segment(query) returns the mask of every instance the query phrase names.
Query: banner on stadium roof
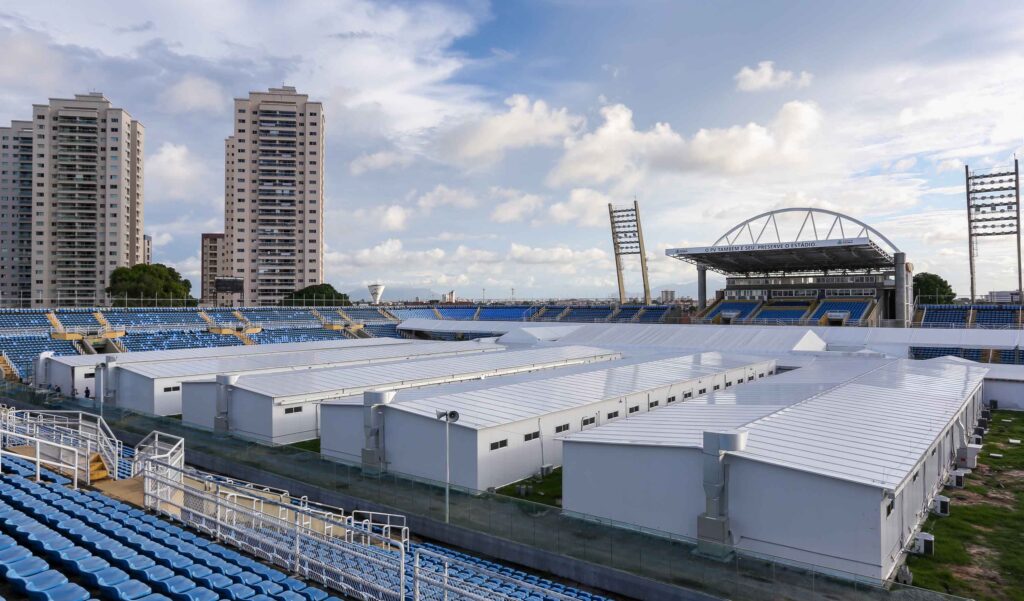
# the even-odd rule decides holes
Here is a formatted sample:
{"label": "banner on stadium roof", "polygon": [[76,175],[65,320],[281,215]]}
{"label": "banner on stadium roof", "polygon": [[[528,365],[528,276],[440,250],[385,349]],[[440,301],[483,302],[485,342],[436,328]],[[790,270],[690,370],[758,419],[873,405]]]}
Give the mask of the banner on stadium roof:
{"label": "banner on stadium roof", "polygon": [[665,252],[670,256],[676,255],[709,254],[745,252],[809,249],[863,245],[871,243],[868,237],[809,241],[800,241],[733,245],[711,246],[669,249]]}

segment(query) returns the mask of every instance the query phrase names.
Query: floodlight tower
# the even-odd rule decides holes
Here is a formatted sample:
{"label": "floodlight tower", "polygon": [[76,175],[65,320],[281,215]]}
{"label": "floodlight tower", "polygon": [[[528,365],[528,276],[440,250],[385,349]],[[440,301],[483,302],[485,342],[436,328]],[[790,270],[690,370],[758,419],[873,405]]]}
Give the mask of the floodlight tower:
{"label": "floodlight tower", "polygon": [[613,246],[620,303],[626,303],[626,295],[623,277],[622,255],[639,255],[644,289],[644,304],[649,305],[651,301],[645,250],[639,212],[638,203],[635,199],[631,205],[616,207],[609,203],[608,207],[609,211]]}
{"label": "floodlight tower", "polygon": [[1008,168],[989,170],[983,173],[970,170],[969,166],[965,165],[965,173],[969,246],[970,288],[971,302],[976,299],[976,271],[977,241],[978,237],[1011,235],[1016,236],[1018,289],[1019,302],[1024,302],[1024,283],[1021,270],[1021,240],[1019,160],[1014,159],[1012,170]]}

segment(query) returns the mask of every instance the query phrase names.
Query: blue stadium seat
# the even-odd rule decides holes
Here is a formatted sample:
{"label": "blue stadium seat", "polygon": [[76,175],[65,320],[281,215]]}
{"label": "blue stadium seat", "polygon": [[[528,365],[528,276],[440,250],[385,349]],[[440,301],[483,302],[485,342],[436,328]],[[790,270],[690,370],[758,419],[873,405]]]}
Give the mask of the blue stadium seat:
{"label": "blue stadium seat", "polygon": [[974,323],[976,327],[987,328],[1000,328],[1015,327],[1019,325],[1019,318],[1021,314],[1021,306],[995,305],[975,305],[972,307],[975,311],[975,319]]}
{"label": "blue stadium seat", "polygon": [[126,308],[122,309],[108,309],[101,312],[111,325],[120,327],[165,328],[196,326],[205,326],[206,322],[199,316],[198,309],[188,308]]}
{"label": "blue stadium seat", "polygon": [[481,321],[522,321],[529,320],[538,309],[538,307],[523,305],[511,305],[507,306],[481,306],[477,319]]}
{"label": "blue stadium seat", "polygon": [[34,373],[34,363],[40,352],[51,351],[57,356],[77,355],[78,352],[72,342],[64,340],[55,340],[46,335],[14,335],[8,336],[0,335],[0,350],[6,353],[8,357],[18,370],[23,378],[28,378]]}
{"label": "blue stadium seat", "polygon": [[814,311],[811,319],[819,320],[830,312],[849,312],[848,321],[858,321],[862,319],[870,303],[870,299],[856,299],[854,300],[823,300]]}
{"label": "blue stadium seat", "polygon": [[664,320],[670,308],[669,306],[647,306],[635,321],[642,323],[660,323]]}
{"label": "blue stadium seat", "polygon": [[[403,320],[415,318],[428,319],[437,319],[437,314],[434,313],[433,309],[426,307],[407,307],[405,308],[393,308],[389,309],[389,312],[399,319]],[[354,315],[352,319],[356,319]]]}
{"label": "blue stadium seat", "polygon": [[392,321],[374,307],[345,307],[340,309],[353,320],[357,322],[387,322]]}
{"label": "blue stadium seat", "polygon": [[705,319],[712,319],[723,313],[729,313],[736,312],[734,319],[747,319],[758,305],[757,301],[721,301],[705,316]]}
{"label": "blue stadium seat", "polygon": [[63,310],[54,312],[56,316],[63,326],[68,327],[80,327],[97,328],[101,325],[95,318],[92,310]]}
{"label": "blue stadium seat", "polygon": [[560,321],[585,322],[605,322],[611,314],[613,309],[609,306],[589,306],[587,307],[572,307],[569,311]]}
{"label": "blue stadium seat", "polygon": [[52,325],[47,317],[47,311],[36,309],[0,309],[0,330],[44,329],[48,330]]}
{"label": "blue stadium seat", "polygon": [[204,330],[161,330],[163,331],[139,332],[129,331],[119,339],[128,352],[141,351],[234,346],[243,345],[242,341],[232,335],[214,334]]}
{"label": "blue stadium seat", "polygon": [[477,307],[454,307],[438,306],[437,309],[443,319],[454,320],[473,320],[477,312]]}
{"label": "blue stadium seat", "polygon": [[921,325],[935,327],[963,327],[967,324],[968,313],[971,307],[964,305],[922,305],[924,312],[924,316]]}
{"label": "blue stadium seat", "polygon": [[340,330],[328,330],[318,325],[316,327],[306,328],[276,329],[266,329],[258,333],[247,335],[258,344],[268,344],[298,342],[305,342],[342,339],[349,338]]}
{"label": "blue stadium seat", "polygon": [[398,324],[392,323],[364,323],[364,329],[374,337],[379,337],[402,338],[397,329]]}

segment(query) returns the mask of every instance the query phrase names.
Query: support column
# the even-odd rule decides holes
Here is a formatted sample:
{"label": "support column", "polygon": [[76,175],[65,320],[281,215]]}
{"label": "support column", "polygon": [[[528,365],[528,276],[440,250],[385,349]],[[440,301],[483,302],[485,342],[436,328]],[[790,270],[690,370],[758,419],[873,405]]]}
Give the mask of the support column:
{"label": "support column", "polygon": [[698,310],[703,311],[707,306],[707,267],[702,265],[697,265],[698,303]]}
{"label": "support column", "polygon": [[721,559],[731,557],[733,541],[728,512],[728,467],[725,463],[725,453],[729,451],[740,451],[745,448],[748,435],[747,430],[728,430],[723,432],[713,431],[704,431],[702,450],[703,474],[703,484],[706,500],[705,512],[698,517],[698,553]]}
{"label": "support column", "polygon": [[901,252],[894,253],[895,273],[895,319],[897,323],[897,327],[908,327],[908,322],[907,308],[908,302],[908,287],[906,257],[905,253]]}

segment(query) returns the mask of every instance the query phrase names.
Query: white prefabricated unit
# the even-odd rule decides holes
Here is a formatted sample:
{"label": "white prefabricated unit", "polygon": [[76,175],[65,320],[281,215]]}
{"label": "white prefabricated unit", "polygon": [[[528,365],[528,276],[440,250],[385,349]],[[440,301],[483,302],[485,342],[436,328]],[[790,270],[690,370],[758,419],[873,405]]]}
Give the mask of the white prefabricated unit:
{"label": "white prefabricated unit", "polygon": [[321,401],[349,396],[375,389],[399,389],[470,380],[618,359],[620,354],[594,347],[566,346],[477,354],[437,359],[424,359],[392,363],[270,374],[235,376],[218,376],[216,381],[185,382],[182,386],[182,420],[186,425],[230,433],[236,436],[270,444],[287,444],[319,437],[319,409]]}
{"label": "white prefabricated unit", "polygon": [[59,386],[66,393],[76,389],[84,392],[85,388],[95,391],[96,366],[111,358],[120,365],[192,359],[213,359],[217,358],[282,354],[321,349],[356,348],[411,344],[413,340],[388,338],[368,338],[364,339],[345,339],[273,344],[145,351],[96,355],[48,356],[36,370],[35,377],[40,386]]}
{"label": "white prefabricated unit", "polygon": [[[435,482],[444,482],[444,423],[436,418],[439,412],[458,412],[459,418],[450,427],[451,483],[469,490],[483,490],[515,482],[562,463],[561,437],[569,433],[592,429],[609,422],[628,422],[654,409],[680,403],[716,390],[733,388],[773,374],[774,360],[720,354],[711,352],[621,365],[613,365],[566,375],[550,372],[512,383],[497,381],[490,386],[473,383],[448,388],[443,394],[396,399],[372,408],[377,414],[368,419],[365,407],[350,403],[326,404],[321,407],[322,428],[321,451],[327,457],[347,461],[356,456],[379,457],[380,464],[365,467],[388,470]],[[370,426],[360,435],[357,426]]]}
{"label": "white prefabricated unit", "polygon": [[96,395],[103,394],[106,403],[144,413],[164,416],[181,414],[181,386],[185,381],[212,380],[218,375],[264,374],[427,358],[463,355],[506,350],[503,346],[474,341],[466,342],[413,341],[409,344],[370,346],[362,345],[279,353],[162,361],[121,364],[115,361],[99,369],[102,373]]}
{"label": "white prefabricated unit", "polygon": [[[942,359],[919,361],[899,359],[882,362],[838,358],[786,373],[748,388],[680,404],[626,423],[614,423],[564,439],[563,507],[579,515],[632,524],[691,539],[708,553],[733,552],[772,556],[781,561],[813,565],[841,577],[883,581],[892,576],[951,473],[959,450],[966,446],[982,409],[982,385],[986,369],[978,365]],[[798,381],[805,370],[816,370],[825,390],[787,390],[778,386],[805,386]],[[721,443],[741,432],[730,447]]]}

